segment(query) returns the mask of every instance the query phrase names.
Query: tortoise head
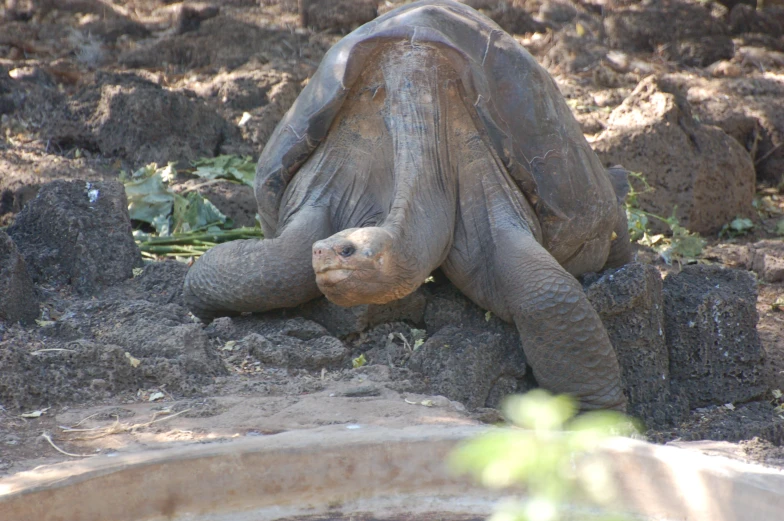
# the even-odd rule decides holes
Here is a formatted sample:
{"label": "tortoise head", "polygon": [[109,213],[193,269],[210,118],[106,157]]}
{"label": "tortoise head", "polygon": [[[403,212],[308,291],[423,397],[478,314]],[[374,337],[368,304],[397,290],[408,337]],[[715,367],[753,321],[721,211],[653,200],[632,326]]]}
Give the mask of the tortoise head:
{"label": "tortoise head", "polygon": [[330,301],[342,306],[353,306],[363,304],[381,304],[401,298],[411,292],[417,286],[411,287],[404,276],[405,270],[394,253],[394,236],[382,227],[350,228],[313,244],[312,253],[312,261],[318,287]]}

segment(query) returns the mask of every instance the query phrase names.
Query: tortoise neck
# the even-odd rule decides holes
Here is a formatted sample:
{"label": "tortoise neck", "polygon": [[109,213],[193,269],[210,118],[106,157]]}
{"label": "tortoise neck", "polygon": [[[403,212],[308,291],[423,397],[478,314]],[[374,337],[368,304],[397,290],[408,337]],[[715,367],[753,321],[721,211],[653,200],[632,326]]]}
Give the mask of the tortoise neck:
{"label": "tortoise neck", "polygon": [[415,265],[417,274],[423,280],[444,261],[451,246],[455,223],[457,182],[449,151],[450,132],[449,125],[457,104],[462,105],[457,89],[455,73],[448,61],[434,48],[401,42],[396,45],[399,52],[385,53],[380,65],[384,78],[386,95],[385,122],[391,137],[394,162],[394,192],[388,214],[381,226],[389,232],[397,243],[394,250],[401,255],[400,262]]}

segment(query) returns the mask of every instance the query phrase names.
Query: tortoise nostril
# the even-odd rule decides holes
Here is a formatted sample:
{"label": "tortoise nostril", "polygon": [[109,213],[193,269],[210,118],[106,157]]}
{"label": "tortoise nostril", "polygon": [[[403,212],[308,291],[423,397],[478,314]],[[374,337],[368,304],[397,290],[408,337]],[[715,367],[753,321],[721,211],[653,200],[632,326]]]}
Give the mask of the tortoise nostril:
{"label": "tortoise nostril", "polygon": [[344,245],[338,252],[340,256],[345,257],[349,257],[357,250],[351,245]]}

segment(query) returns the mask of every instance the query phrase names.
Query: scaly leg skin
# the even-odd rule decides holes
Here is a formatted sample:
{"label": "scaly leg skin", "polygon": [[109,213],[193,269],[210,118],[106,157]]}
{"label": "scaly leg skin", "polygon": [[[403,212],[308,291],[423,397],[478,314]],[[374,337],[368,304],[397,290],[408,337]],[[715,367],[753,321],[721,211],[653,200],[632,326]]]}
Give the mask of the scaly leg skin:
{"label": "scaly leg skin", "polygon": [[491,311],[503,320],[516,323],[528,362],[540,386],[553,392],[570,394],[577,399],[582,410],[605,408],[625,411],[626,401],[621,388],[618,361],[603,325],[576,280],[539,243],[540,232],[531,208],[481,140],[466,133],[466,140],[452,152],[461,155],[459,179],[460,185],[459,213],[453,246],[442,268],[446,275],[463,293],[480,306]]}
{"label": "scaly leg skin", "polygon": [[576,279],[564,270],[546,250],[525,230],[503,229],[495,232],[496,251],[493,262],[504,311],[512,317],[520,333],[527,359],[540,386],[555,392],[571,394],[578,399],[581,409],[596,409],[601,408],[625,410],[626,401],[620,386],[620,371],[616,355],[603,325]]}
{"label": "scaly leg skin", "polygon": [[237,315],[243,312],[261,312],[279,308],[293,307],[320,296],[311,264],[311,244],[334,233],[323,211],[311,210],[298,213],[296,219],[282,231],[279,237],[260,240],[241,240],[218,245],[207,252],[193,265],[187,274],[183,290],[185,303],[194,315],[204,320],[210,320],[219,316]]}

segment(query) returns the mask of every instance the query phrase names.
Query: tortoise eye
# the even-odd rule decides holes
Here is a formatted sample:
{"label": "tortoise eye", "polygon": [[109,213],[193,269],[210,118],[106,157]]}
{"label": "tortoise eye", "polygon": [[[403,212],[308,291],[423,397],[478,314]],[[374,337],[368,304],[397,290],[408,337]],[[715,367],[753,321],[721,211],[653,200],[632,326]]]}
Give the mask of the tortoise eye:
{"label": "tortoise eye", "polygon": [[343,257],[348,257],[350,256],[356,251],[354,247],[350,245],[346,245],[339,251],[339,255]]}

